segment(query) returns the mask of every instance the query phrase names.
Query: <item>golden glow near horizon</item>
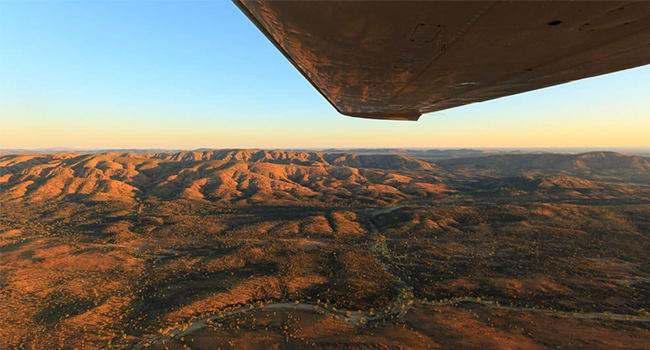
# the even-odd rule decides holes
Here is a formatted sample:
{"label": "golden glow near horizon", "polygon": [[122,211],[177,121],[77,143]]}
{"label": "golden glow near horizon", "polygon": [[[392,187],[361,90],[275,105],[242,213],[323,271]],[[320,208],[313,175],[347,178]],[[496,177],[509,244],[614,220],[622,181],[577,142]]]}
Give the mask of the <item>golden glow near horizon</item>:
{"label": "golden glow near horizon", "polygon": [[[630,95],[629,100],[624,98],[612,101],[592,101],[589,106],[582,98],[558,104],[546,103],[543,99],[554,101],[554,92],[543,92],[544,98],[533,96],[543,91],[539,91],[425,115],[418,122],[366,120],[341,116],[334,112],[312,117],[298,113],[289,114],[271,113],[267,117],[239,115],[223,116],[216,111],[195,117],[163,112],[125,114],[117,110],[99,110],[61,107],[40,112],[40,108],[0,108],[1,115],[0,148],[45,148],[54,147],[84,149],[123,148],[154,148],[177,149],[212,148],[410,147],[650,147],[650,102],[638,99],[638,95]],[[570,90],[574,88],[560,86],[546,90]],[[536,102],[530,105],[521,99]]]}
{"label": "golden glow near horizon", "polygon": [[329,127],[325,123],[302,125],[296,120],[289,126],[284,123],[258,123],[254,126],[214,122],[206,123],[196,126],[170,121],[152,122],[140,122],[136,119],[130,122],[104,120],[91,123],[81,123],[74,121],[57,120],[56,116],[48,117],[49,121],[33,122],[17,119],[13,122],[3,122],[0,138],[0,148],[42,148],[55,147],[85,149],[118,148],[156,148],[179,149],[210,148],[264,148],[345,147],[572,147],[625,147],[648,146],[650,124],[646,118],[635,121],[617,119],[588,121],[581,117],[579,123],[571,122],[552,124],[541,121],[513,124],[491,121],[489,117],[468,121],[467,124],[446,122],[435,123],[447,116],[425,115],[420,122],[369,121],[363,120],[339,120],[345,118],[333,115],[334,120]]}

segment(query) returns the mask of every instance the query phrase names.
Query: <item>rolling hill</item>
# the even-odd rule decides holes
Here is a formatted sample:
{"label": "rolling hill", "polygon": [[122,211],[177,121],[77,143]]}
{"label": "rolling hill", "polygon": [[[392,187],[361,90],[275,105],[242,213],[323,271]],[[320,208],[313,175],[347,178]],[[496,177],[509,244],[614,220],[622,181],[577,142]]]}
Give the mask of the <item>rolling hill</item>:
{"label": "rolling hill", "polygon": [[552,174],[563,174],[599,180],[622,182],[626,181],[644,183],[650,183],[650,159],[638,156],[630,156],[614,152],[591,152],[580,154],[551,154],[496,155],[474,158],[460,158],[440,160],[435,163],[439,168],[456,173],[463,173],[475,175],[482,173],[504,176],[519,175],[525,173]]}

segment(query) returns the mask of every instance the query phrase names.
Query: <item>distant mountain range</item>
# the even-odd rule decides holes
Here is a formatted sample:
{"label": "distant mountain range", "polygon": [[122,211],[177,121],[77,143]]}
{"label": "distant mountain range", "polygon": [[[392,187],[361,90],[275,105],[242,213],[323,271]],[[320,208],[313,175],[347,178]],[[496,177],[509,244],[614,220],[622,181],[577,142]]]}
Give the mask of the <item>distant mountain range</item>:
{"label": "distant mountain range", "polygon": [[141,154],[126,153],[22,155],[0,155],[0,200],[25,199],[30,200],[79,196],[92,200],[131,200],[144,196],[152,196],[163,199],[203,199],[229,204],[272,204],[334,202],[361,202],[388,203],[415,196],[430,196],[445,192],[445,187],[431,173],[435,165],[418,159],[397,155],[360,155],[345,153],[231,150]]}
{"label": "distant mountain range", "polygon": [[496,155],[473,158],[461,158],[440,160],[435,163],[438,167],[457,174],[462,173],[474,176],[481,174],[489,174],[503,176],[517,175],[522,173],[557,174],[564,174],[593,179],[619,182],[624,181],[646,183],[650,184],[650,158],[635,156],[629,156],[613,152],[590,152],[576,155],[570,154],[533,154],[511,155]]}
{"label": "distant mountain range", "polygon": [[105,153],[83,154],[66,153],[19,155],[0,155],[0,200],[27,200],[77,198],[98,201],[112,200],[135,201],[142,198],[206,200],[229,205],[247,205],[254,204],[275,205],[292,204],[309,205],[327,203],[368,204],[387,204],[406,199],[439,198],[457,191],[452,185],[458,180],[467,179],[487,185],[507,186],[512,185],[543,188],[600,188],[593,181],[624,183],[650,184],[650,159],[611,152],[594,152],[575,155],[559,154],[503,154],[475,157],[463,157],[430,161],[397,154],[366,154],[264,150],[214,150],[210,151],[187,151],[175,153]]}
{"label": "distant mountain range", "polygon": [[[286,151],[313,152],[342,153],[369,154],[396,154],[429,160],[463,157],[475,157],[502,154],[541,154],[545,153],[562,154],[577,154],[601,151],[615,152],[627,155],[634,155],[646,157],[650,157],[650,147],[624,147],[606,148],[570,147],[560,147],[512,148],[500,148],[466,148],[450,149],[406,148],[309,148],[280,149]],[[171,154],[186,151],[182,149],[164,149],[160,148],[144,149],[131,148],[125,149],[83,149],[61,148],[41,148],[37,149],[0,149],[0,154],[37,154],[70,153],[90,154],[101,153],[167,153]],[[215,150],[207,148],[200,148],[191,151],[203,152]]]}

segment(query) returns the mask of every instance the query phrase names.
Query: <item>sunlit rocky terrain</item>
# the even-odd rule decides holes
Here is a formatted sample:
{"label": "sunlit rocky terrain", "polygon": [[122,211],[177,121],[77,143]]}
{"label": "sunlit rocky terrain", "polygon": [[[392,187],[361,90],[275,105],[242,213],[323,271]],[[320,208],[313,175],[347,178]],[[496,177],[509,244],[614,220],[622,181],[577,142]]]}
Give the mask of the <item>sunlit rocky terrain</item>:
{"label": "sunlit rocky terrain", "polygon": [[172,153],[0,154],[0,349],[401,349],[649,349],[650,328],[650,158],[605,152],[578,154],[480,154],[446,159],[429,153],[419,158],[394,154],[221,150]]}

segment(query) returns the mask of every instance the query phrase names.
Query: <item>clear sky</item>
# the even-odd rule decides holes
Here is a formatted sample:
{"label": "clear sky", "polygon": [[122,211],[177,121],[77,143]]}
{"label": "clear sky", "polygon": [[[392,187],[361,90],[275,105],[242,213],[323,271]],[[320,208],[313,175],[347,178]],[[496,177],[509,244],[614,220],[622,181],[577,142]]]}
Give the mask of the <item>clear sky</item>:
{"label": "clear sky", "polygon": [[650,66],[643,67],[422,116],[419,122],[381,121],[350,118],[339,115],[233,4],[227,1],[183,2],[69,1],[0,1],[0,148],[66,147],[73,148],[172,148],[176,149],[240,147],[281,148],[306,147],[532,147],[565,146],[603,147],[650,146]]}

